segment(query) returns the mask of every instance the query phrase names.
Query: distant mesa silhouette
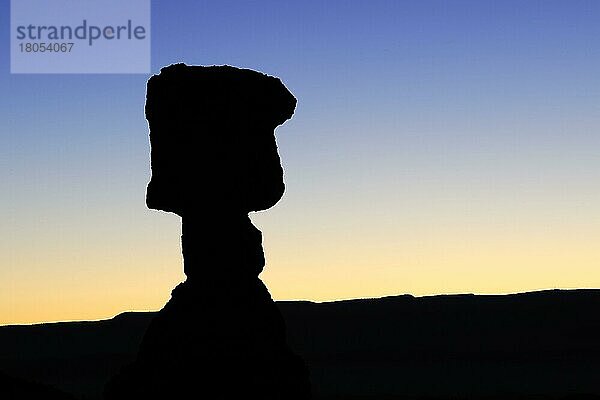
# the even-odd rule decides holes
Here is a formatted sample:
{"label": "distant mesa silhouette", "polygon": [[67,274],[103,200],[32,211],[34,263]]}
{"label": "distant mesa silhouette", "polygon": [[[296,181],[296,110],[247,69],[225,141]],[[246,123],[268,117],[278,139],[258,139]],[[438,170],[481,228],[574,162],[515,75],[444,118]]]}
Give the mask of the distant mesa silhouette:
{"label": "distant mesa silhouette", "polygon": [[283,172],[273,131],[293,115],[297,101],[279,79],[255,71],[227,66],[191,66],[176,64],[164,68],[148,80],[145,112],[150,130],[152,176],[147,189],[146,203],[149,208],[175,213],[182,217],[182,247],[186,280],[173,290],[171,299],[152,321],[143,339],[136,361],[124,369],[107,384],[104,395],[106,399],[154,398],[159,399],[198,397],[216,399],[307,399],[311,397],[308,370],[301,358],[294,354],[287,345],[284,320],[264,284],[258,277],[265,264],[261,232],[249,221],[248,212],[269,209],[280,200],[285,190]]}
{"label": "distant mesa silhouette", "polygon": [[[600,290],[581,290],[556,290],[506,295],[447,295],[416,297],[410,295],[320,303],[304,301],[277,302],[286,322],[288,343],[310,366],[313,398],[323,400],[429,399],[434,400],[551,400],[600,399],[600,312]],[[68,393],[80,400],[97,400],[107,379],[135,358],[143,335],[156,313],[135,312],[122,314],[110,320],[0,327],[0,399],[48,399],[51,395],[18,397],[14,394],[31,393],[26,382],[3,379],[2,373],[51,386]],[[184,398],[212,398],[202,395],[202,374],[198,374],[198,392]]]}

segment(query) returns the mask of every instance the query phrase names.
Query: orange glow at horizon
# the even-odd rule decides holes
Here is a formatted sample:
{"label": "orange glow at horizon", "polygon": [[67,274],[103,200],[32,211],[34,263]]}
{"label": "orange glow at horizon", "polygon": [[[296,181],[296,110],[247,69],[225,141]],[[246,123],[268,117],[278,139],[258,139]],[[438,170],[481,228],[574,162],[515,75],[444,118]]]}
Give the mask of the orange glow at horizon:
{"label": "orange glow at horizon", "polygon": [[[578,226],[578,233],[569,229],[567,224],[544,229],[535,229],[517,225],[503,229],[491,226],[477,229],[461,227],[434,228],[416,224],[411,227],[388,225],[388,230],[362,220],[362,230],[316,230],[310,234],[301,227],[287,226],[276,221],[285,210],[281,207],[270,212],[253,215],[254,222],[263,232],[267,265],[261,276],[276,300],[294,299],[319,301],[406,294],[418,296],[457,293],[498,294],[557,288],[587,288],[600,287],[600,255],[596,250],[600,232]],[[159,310],[169,298],[170,290],[185,278],[182,272],[179,239],[179,217],[153,212],[148,218],[157,218],[165,223],[159,236],[139,238],[117,248],[113,246],[109,255],[101,246],[82,249],[82,254],[45,251],[44,261],[27,254],[13,260],[10,292],[0,293],[0,324],[24,324],[55,321],[106,319],[125,311]],[[19,273],[18,261],[26,265],[39,264],[37,279],[29,279]],[[160,243],[169,236],[168,243]]]}

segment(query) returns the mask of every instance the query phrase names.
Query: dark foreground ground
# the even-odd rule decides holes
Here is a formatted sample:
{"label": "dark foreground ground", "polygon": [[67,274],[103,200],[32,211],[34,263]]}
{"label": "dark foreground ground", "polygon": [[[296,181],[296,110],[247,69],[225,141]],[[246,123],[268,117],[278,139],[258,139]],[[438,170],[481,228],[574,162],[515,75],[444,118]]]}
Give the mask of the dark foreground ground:
{"label": "dark foreground ground", "polygon": [[[359,400],[418,399],[600,399],[600,290],[574,290],[570,291],[548,291],[500,296],[453,295],[416,298],[404,296],[323,303],[299,302],[278,302],[286,319],[290,344],[306,361],[310,368],[315,398]],[[132,360],[153,313],[125,313],[107,321],[58,323],[29,326],[0,326],[0,399],[99,399],[103,385],[121,366]]]}

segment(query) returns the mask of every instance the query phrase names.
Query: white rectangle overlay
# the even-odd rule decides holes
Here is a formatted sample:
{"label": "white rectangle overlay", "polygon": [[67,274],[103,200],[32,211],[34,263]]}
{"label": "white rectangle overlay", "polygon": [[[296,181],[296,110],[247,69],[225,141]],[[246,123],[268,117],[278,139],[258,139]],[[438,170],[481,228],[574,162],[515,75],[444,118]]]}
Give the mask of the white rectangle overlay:
{"label": "white rectangle overlay", "polygon": [[10,29],[11,51],[11,73],[149,73],[151,67],[150,0],[11,0],[11,25]]}

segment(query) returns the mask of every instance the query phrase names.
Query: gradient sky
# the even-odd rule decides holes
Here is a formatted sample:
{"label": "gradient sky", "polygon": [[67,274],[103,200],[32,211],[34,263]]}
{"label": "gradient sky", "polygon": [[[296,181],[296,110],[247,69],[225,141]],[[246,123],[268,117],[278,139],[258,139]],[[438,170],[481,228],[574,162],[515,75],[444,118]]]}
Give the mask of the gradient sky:
{"label": "gradient sky", "polygon": [[[276,130],[286,176],[287,192],[275,208],[251,217],[263,233],[267,264],[263,277],[275,299],[327,300],[400,294],[507,293],[550,288],[599,288],[600,280],[600,1],[376,1],[152,1],[152,71],[181,60],[189,64],[226,64],[255,69],[280,77],[300,101],[294,118]],[[183,279],[180,251],[180,218],[145,208],[145,188],[150,176],[148,131],[143,112],[146,75],[10,75],[8,0],[0,2],[0,273],[0,324],[107,318],[126,310],[156,310],[168,300],[172,288]]]}

